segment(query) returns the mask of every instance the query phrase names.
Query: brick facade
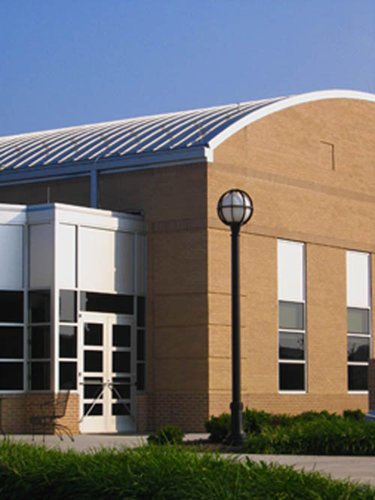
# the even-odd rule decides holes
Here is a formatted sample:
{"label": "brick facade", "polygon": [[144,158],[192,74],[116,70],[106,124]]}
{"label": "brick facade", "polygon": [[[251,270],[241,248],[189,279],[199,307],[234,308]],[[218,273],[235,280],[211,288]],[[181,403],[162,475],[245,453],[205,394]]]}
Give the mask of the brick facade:
{"label": "brick facade", "polygon": [[[297,413],[308,410],[326,410],[340,412],[346,409],[368,409],[367,395],[347,392],[347,350],[345,250],[357,250],[371,253],[373,279],[375,271],[375,234],[373,226],[375,175],[374,103],[347,99],[329,99],[299,105],[265,117],[240,130],[216,149],[213,162],[148,170],[99,175],[100,207],[112,210],[142,209],[148,229],[147,294],[147,392],[137,396],[137,431],[151,430],[162,424],[173,423],[188,431],[203,430],[204,421],[212,414],[228,411],[230,399],[230,232],[216,217],[216,204],[221,194],[228,189],[238,187],[250,193],[255,205],[254,217],[241,233],[242,383],[244,405],[273,412]],[[278,238],[304,242],[306,246],[307,376],[306,394],[278,394],[277,243]],[[0,188],[0,202],[44,203],[48,187],[51,201],[87,205],[90,181],[87,177],[73,181],[61,181]],[[15,396],[13,402],[4,401],[4,425],[11,429],[27,428],[27,419],[21,396]],[[78,413],[78,396],[69,413],[71,426]],[[374,385],[372,364],[370,370],[370,389]],[[327,155],[326,143],[332,145]],[[370,390],[370,406],[374,404]]]}

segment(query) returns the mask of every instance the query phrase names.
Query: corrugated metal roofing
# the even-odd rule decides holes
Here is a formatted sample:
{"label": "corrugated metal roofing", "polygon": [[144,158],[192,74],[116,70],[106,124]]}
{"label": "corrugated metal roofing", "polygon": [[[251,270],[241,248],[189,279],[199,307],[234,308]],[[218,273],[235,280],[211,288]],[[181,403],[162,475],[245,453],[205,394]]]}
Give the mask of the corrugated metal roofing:
{"label": "corrugated metal roofing", "polygon": [[58,129],[4,137],[0,137],[0,171],[14,172],[23,171],[31,167],[49,167],[89,163],[102,164],[109,160],[136,157],[143,154],[170,151],[178,151],[205,146],[215,137],[237,121],[255,111],[285,98],[270,99],[181,112],[127,119],[116,121]]}

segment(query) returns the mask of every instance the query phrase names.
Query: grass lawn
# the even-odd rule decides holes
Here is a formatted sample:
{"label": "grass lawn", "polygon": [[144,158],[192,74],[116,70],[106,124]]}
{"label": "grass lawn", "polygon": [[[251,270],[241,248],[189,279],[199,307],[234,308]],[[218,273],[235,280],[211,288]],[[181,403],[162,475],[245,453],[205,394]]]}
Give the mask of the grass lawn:
{"label": "grass lawn", "polygon": [[182,499],[281,499],[375,499],[375,489],[368,486],[331,480],[317,473],[300,473],[291,468],[255,463],[250,461],[240,462],[223,458],[215,454],[193,452],[182,447],[170,446],[147,446],[137,449],[120,451],[103,449],[94,453],[84,454],[71,451],[67,452],[48,450],[42,447],[5,441],[0,446],[0,499],[11,499]]}

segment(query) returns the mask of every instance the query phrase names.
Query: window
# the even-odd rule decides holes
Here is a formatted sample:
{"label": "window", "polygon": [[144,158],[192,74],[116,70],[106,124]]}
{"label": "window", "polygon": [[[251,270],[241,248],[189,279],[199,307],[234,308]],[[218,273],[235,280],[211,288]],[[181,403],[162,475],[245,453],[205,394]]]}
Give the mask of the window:
{"label": "window", "polygon": [[146,358],[146,338],[145,325],[146,321],[145,306],[145,297],[138,296],[137,299],[137,366],[137,390],[141,391],[145,390],[145,386]]}
{"label": "window", "polygon": [[50,298],[50,290],[29,291],[29,336],[28,340],[29,348],[29,384],[30,390],[41,391],[50,390],[51,384],[51,339],[50,308],[51,303]]}
{"label": "window", "polygon": [[59,390],[77,390],[77,300],[77,292],[73,290],[60,290],[59,299],[59,319],[60,323],[59,328],[59,368],[58,372],[59,380]]}
{"label": "window", "polygon": [[24,391],[24,295],[22,291],[0,291],[0,387],[0,391]]}
{"label": "window", "polygon": [[290,241],[278,240],[278,303],[279,307],[278,334],[279,383],[279,391],[300,392],[306,390],[306,356],[305,301],[305,277],[304,244]]}
{"label": "window", "polygon": [[347,377],[348,391],[352,392],[367,391],[368,387],[367,379],[368,373],[368,362],[371,352],[371,316],[370,283],[370,257],[367,253],[348,251],[347,254]]}

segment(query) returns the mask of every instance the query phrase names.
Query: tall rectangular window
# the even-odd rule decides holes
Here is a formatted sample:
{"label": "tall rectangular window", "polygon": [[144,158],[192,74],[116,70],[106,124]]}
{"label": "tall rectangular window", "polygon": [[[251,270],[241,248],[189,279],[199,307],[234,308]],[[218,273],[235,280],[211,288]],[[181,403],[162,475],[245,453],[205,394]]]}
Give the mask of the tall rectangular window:
{"label": "tall rectangular window", "polygon": [[278,295],[279,321],[278,325],[279,345],[279,391],[297,392],[306,390],[306,325],[305,284],[305,248],[303,243],[282,240],[278,240]]}
{"label": "tall rectangular window", "polygon": [[348,251],[346,255],[347,285],[347,377],[348,391],[367,391],[368,362],[371,352],[371,318],[370,255],[367,253]]}

